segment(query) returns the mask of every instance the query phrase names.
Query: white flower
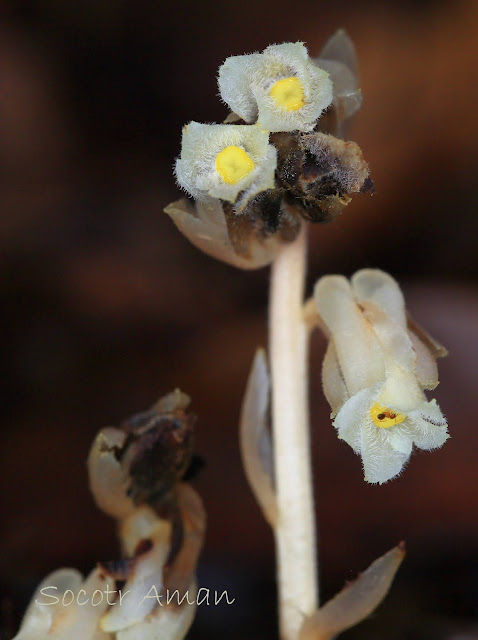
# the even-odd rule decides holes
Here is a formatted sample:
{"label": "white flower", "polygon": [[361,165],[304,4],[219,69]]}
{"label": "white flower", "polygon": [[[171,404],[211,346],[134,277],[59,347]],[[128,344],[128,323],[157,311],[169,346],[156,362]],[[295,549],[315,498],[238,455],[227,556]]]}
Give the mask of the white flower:
{"label": "white flower", "polygon": [[439,384],[435,358],[447,353],[407,318],[402,293],[393,278],[382,271],[365,269],[355,273],[350,284],[343,276],[326,276],[317,283],[314,296],[316,307],[330,337],[330,341],[323,364],[323,382],[324,392],[332,408],[332,415],[340,439],[345,440],[362,459],[366,481],[373,483],[383,483],[400,473],[411,454],[413,445],[421,449],[430,450],[440,447],[448,438],[446,422],[435,400],[428,402],[423,389],[433,389]]}
{"label": "white flower", "polygon": [[22,621],[21,628],[13,640],[109,640],[110,636],[99,628],[99,620],[108,607],[108,593],[113,594],[115,589],[114,580],[103,575],[99,569],[93,570],[85,580],[79,572],[73,569],[60,569],[47,576],[37,588]]}
{"label": "white flower", "polygon": [[240,205],[255,195],[265,190],[274,188],[274,177],[277,161],[277,150],[268,142],[269,138],[268,133],[258,126],[236,125],[218,125],[202,124],[192,121],[183,128],[181,156],[176,162],[175,173],[179,185],[195,198],[203,201],[213,197]]}
{"label": "white flower", "polygon": [[221,97],[227,105],[247,123],[257,122],[263,127],[271,132],[300,130],[311,131],[321,114],[332,102],[332,83],[327,72],[315,65],[310,59],[306,48],[302,42],[270,45],[261,53],[229,57],[219,69],[218,81]]}

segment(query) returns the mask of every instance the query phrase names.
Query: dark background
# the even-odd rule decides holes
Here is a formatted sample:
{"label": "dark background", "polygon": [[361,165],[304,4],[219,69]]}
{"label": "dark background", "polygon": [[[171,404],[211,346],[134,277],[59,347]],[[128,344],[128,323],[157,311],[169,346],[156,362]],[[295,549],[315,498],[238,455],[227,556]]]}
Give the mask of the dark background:
{"label": "dark background", "polygon": [[161,209],[178,195],[170,167],[179,151],[181,126],[187,121],[220,122],[227,113],[217,96],[215,74],[226,56],[262,49],[272,42],[304,40],[314,56],[337,27],[344,26],[357,44],[365,102],[348,135],[362,146],[377,187],[376,195],[356,197],[336,223],[311,229],[309,287],[322,273],[350,273],[367,265],[388,270],[403,284],[413,315],[450,348],[450,357],[440,363],[441,385],[435,394],[449,420],[451,439],[439,452],[415,454],[402,477],[380,488],[363,483],[359,457],[336,438],[320,388],[320,366],[325,344],[318,334],[313,340],[311,389],[322,590],[325,599],[399,540],[406,539],[409,553],[385,604],[367,621],[343,638],[437,639],[478,638],[478,524],[476,382],[478,355],[477,85],[476,81],[478,4],[473,0],[413,3],[364,0],[328,2],[157,2],[142,0],[35,0],[0,4],[0,283],[4,384],[0,457],[1,490],[0,571],[3,640],[10,638],[36,583],[48,572],[65,564],[88,571],[98,559],[115,557],[118,551],[113,523],[96,510],[89,495],[84,461],[96,430],[150,406],[158,396],[178,385],[190,394],[199,417],[196,448],[208,464],[195,484],[205,500],[209,518],[208,535],[198,574],[203,587],[228,589],[236,604],[200,609],[190,638],[276,638],[273,540],[246,485],[237,450],[237,419],[248,370],[256,345],[265,343],[268,270],[242,273],[202,255],[182,238]]}

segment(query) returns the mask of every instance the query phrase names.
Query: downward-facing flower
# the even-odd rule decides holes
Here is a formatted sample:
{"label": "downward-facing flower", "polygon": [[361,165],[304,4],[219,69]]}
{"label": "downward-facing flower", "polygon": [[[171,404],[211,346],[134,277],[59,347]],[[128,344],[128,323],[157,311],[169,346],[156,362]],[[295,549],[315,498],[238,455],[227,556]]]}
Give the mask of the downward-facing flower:
{"label": "downward-facing flower", "polygon": [[396,282],[387,274],[378,270],[361,270],[354,275],[350,284],[343,276],[326,276],[317,283],[314,296],[316,307],[329,335],[330,339],[323,366],[323,382],[324,392],[332,408],[332,414],[339,437],[347,442],[362,457],[365,479],[372,483],[383,483],[400,473],[411,454],[413,445],[421,449],[430,450],[440,447],[448,438],[446,421],[435,400],[428,401],[423,389],[433,389],[439,384],[435,358],[447,352],[407,318],[402,294]]}
{"label": "downward-facing flower", "polygon": [[199,200],[206,200],[211,197],[217,198],[233,203],[240,209],[252,197],[263,191],[274,188],[274,174],[277,162],[277,154],[275,148],[269,144],[269,134],[258,126],[234,125],[218,125],[202,124],[192,121],[183,128],[181,155],[176,162],[175,173],[179,185],[195,198]]}
{"label": "downward-facing flower", "polygon": [[311,62],[303,42],[270,45],[261,53],[229,57],[220,68],[218,80],[221,97],[232,110],[248,123],[258,122],[264,128],[272,132],[298,130],[311,132],[322,112],[332,103],[332,85],[328,73]]}

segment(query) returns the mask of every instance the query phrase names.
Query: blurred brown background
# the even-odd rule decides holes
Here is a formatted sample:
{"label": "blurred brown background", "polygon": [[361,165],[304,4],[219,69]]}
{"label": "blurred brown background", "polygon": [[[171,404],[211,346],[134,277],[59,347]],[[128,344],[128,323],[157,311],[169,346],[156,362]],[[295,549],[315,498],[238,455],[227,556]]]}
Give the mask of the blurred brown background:
{"label": "blurred brown background", "polygon": [[199,417],[196,448],[208,464],[195,484],[204,497],[209,517],[208,537],[199,572],[202,586],[229,590],[235,605],[201,608],[190,638],[272,638],[276,635],[273,539],[246,485],[237,452],[237,418],[248,369],[256,346],[266,341],[267,270],[243,274],[203,256],[178,234],[161,209],[178,195],[170,167],[179,150],[181,126],[190,119],[221,122],[227,112],[217,97],[216,71],[226,56],[262,49],[272,42],[304,40],[314,55],[337,27],[344,26],[357,44],[365,102],[348,135],[362,146],[377,187],[377,195],[357,197],[334,224],[311,229],[309,286],[324,272],[350,273],[366,265],[387,269],[404,285],[413,315],[449,347],[451,356],[441,363],[441,384],[436,395],[449,420],[452,438],[439,453],[414,455],[403,477],[382,487],[364,485],[359,458],[335,436],[320,388],[319,372],[325,343],[318,335],[313,342],[311,385],[322,591],[325,599],[400,539],[407,540],[409,555],[386,602],[374,616],[343,638],[439,639],[478,638],[478,524],[476,382],[478,354],[477,82],[478,4],[473,0],[413,3],[366,0],[326,2],[167,2],[139,0],[27,0],[0,4],[0,283],[4,381],[0,462],[2,509],[0,568],[2,640],[10,638],[36,583],[45,573],[65,564],[86,571],[99,559],[116,557],[117,547],[113,523],[95,510],[88,492],[84,460],[95,431],[149,406],[159,395],[178,385],[190,394]]}

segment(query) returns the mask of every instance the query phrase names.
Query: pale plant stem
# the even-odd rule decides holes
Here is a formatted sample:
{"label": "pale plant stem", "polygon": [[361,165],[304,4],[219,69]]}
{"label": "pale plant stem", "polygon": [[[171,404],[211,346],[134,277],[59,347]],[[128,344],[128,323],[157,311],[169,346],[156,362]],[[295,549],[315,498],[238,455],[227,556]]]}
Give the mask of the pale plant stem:
{"label": "pale plant stem", "polygon": [[315,518],[312,483],[308,405],[308,330],[303,319],[303,302],[306,266],[306,230],[305,225],[294,243],[284,245],[272,266],[271,280],[269,328],[270,334],[270,360],[272,384],[272,423],[274,447],[275,483],[278,511],[278,524],[275,531],[277,562],[280,633],[282,640],[297,640],[304,617],[312,614],[318,605]]}

